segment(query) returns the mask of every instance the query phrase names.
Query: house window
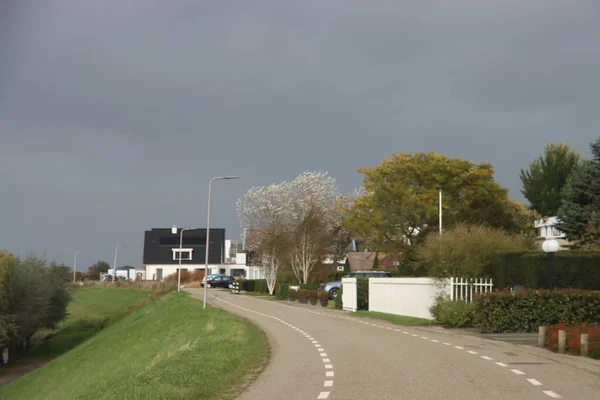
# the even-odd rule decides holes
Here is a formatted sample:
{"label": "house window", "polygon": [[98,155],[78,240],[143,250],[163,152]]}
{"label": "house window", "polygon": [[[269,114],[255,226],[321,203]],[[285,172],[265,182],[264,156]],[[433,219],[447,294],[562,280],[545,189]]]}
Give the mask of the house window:
{"label": "house window", "polygon": [[163,276],[163,269],[161,268],[157,268],[156,271],[156,276],[157,280],[162,280]]}
{"label": "house window", "polygon": [[188,249],[182,248],[184,249],[172,249],[173,255],[173,260],[179,261],[180,260],[191,260],[192,258],[192,253],[193,249]]}

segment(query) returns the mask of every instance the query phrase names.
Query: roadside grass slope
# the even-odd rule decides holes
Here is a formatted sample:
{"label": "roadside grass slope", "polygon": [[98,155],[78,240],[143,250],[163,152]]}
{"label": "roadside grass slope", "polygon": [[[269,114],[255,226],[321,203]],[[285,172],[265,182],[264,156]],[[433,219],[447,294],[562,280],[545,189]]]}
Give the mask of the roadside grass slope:
{"label": "roadside grass slope", "polygon": [[[73,298],[68,307],[68,317],[54,331],[44,330],[37,333],[32,339],[32,348],[25,359],[46,358],[51,358],[67,352],[92,336],[110,322],[120,317],[131,307],[147,298],[151,295],[151,291],[146,290],[103,287],[88,287],[75,290],[72,294]],[[47,336],[49,340],[44,340]]]}
{"label": "roadside grass slope", "polygon": [[[3,400],[18,399],[62,400],[75,399],[89,400],[116,399],[233,399],[249,373],[258,372],[267,362],[269,350],[266,335],[248,321],[212,307],[202,310],[202,303],[183,293],[172,293],[135,310],[103,329],[75,348],[50,362],[43,367],[7,385],[0,388],[0,396]],[[84,314],[89,316],[110,309],[116,313],[123,308],[97,304],[90,296],[88,306]]]}

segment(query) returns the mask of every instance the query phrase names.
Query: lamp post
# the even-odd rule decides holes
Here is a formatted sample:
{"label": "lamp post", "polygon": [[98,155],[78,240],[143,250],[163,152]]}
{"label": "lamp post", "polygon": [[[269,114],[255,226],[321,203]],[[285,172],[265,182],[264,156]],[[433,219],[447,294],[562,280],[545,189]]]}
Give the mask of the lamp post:
{"label": "lamp post", "polygon": [[77,256],[79,252],[80,251],[76,251],[74,254],[74,258],[73,275],[73,283],[77,282],[76,281],[76,277],[77,261]]}
{"label": "lamp post", "polygon": [[112,282],[116,281],[117,273],[117,261],[118,249],[123,246],[119,244],[115,247],[114,261],[113,266],[114,270],[114,274],[113,281],[110,282]]}
{"label": "lamp post", "polygon": [[542,248],[543,251],[548,254],[549,262],[549,289],[553,291],[553,262],[554,254],[560,249],[560,245],[557,240],[551,239],[543,241]]}
{"label": "lamp post", "polygon": [[[183,233],[185,230],[189,230],[193,228],[183,228],[181,229],[180,230],[180,238],[179,255],[178,260],[179,258],[178,279],[177,291],[179,292],[180,290],[181,268],[182,262],[182,243]],[[178,230],[178,229],[174,224],[171,230],[173,234],[177,234]]]}
{"label": "lamp post", "polygon": [[203,305],[203,309],[206,309],[207,293],[207,279],[208,273],[209,255],[210,233],[210,222],[211,200],[211,188],[213,180],[227,180],[240,179],[236,176],[223,176],[221,177],[214,177],[209,181],[208,192],[208,208],[207,213],[206,234],[205,257],[205,267],[204,282]]}

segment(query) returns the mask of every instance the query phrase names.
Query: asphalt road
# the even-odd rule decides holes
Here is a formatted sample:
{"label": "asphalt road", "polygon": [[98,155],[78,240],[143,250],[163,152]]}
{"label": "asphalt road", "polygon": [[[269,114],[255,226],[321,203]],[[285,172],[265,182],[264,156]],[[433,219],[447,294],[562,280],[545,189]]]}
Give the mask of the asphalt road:
{"label": "asphalt road", "polygon": [[[532,349],[508,343],[496,342],[472,336],[457,335],[432,328],[398,326],[381,321],[352,317],[344,312],[308,305],[259,299],[241,295],[234,295],[221,291],[212,291],[209,302],[252,321],[267,333],[272,349],[271,360],[266,369],[239,399],[243,400],[266,399],[323,399],[342,400],[365,399],[460,399],[464,400],[497,399],[600,399],[600,363],[567,356],[554,355],[541,349]],[[195,297],[201,294],[201,289],[186,289]]]}

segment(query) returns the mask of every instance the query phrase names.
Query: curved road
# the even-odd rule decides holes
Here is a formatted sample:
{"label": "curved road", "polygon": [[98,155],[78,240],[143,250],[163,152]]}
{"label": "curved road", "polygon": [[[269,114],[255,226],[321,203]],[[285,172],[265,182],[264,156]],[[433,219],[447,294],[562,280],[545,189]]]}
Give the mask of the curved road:
{"label": "curved road", "polygon": [[[551,354],[542,350],[444,332],[428,327],[404,327],[375,320],[350,317],[344,312],[285,302],[272,301],[215,291],[210,296],[211,304],[251,320],[267,333],[272,350],[270,363],[256,381],[240,396],[239,400],[266,399],[329,399],[333,400],[372,399],[447,399],[478,400],[482,398],[495,399],[600,399],[600,363]],[[201,289],[186,289],[195,297],[201,298]]]}

